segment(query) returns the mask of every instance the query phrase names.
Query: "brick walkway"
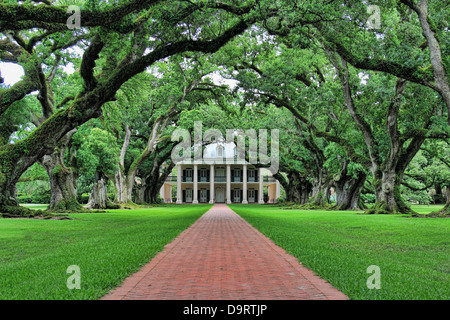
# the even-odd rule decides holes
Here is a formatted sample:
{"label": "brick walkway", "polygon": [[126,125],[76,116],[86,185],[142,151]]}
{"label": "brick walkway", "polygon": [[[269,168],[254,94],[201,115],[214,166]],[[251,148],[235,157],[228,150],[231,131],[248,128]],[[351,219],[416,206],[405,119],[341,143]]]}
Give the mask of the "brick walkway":
{"label": "brick walkway", "polygon": [[156,300],[257,300],[348,299],[345,295],[304,267],[295,259],[254,228],[224,204],[215,204],[211,209],[167,246],[139,271],[125,280],[123,284],[102,298],[108,300],[130,299],[135,300],[145,299]]}

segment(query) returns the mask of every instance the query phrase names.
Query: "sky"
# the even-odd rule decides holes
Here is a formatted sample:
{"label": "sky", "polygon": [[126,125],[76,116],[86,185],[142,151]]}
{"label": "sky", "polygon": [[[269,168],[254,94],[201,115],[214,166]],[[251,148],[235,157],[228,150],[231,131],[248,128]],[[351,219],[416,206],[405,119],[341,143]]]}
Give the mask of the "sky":
{"label": "sky", "polygon": [[[16,64],[10,63],[0,62],[0,69],[1,75],[4,79],[3,85],[13,86],[17,82],[21,80],[21,78],[24,74],[23,68]],[[217,72],[212,77],[212,79],[217,85],[226,84],[233,88],[236,84],[236,81],[222,78]],[[73,67],[69,65],[70,66],[64,67],[67,70],[65,71],[70,73],[73,72]]]}
{"label": "sky", "polygon": [[1,74],[4,79],[4,85],[12,86],[12,85],[21,80],[21,78],[24,74],[23,68],[20,66],[16,64],[10,63],[0,62],[0,68]]}

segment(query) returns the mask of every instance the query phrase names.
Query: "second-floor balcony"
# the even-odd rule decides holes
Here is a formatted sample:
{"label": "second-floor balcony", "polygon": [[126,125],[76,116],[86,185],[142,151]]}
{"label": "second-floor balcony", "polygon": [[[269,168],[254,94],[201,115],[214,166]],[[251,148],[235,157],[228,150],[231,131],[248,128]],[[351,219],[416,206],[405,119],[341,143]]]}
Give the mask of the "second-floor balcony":
{"label": "second-floor balcony", "polygon": [[[214,182],[217,183],[226,183],[228,177],[224,176],[215,176],[214,178]],[[232,177],[234,176],[230,177],[230,182],[236,183],[240,183],[243,182],[243,177]],[[208,176],[204,177],[198,177],[198,182],[203,183],[201,182],[205,183],[210,182],[210,178],[211,177]],[[263,182],[276,182],[276,178],[269,176],[264,176],[263,178]],[[193,177],[191,176],[182,176],[181,182],[193,182]],[[166,178],[166,182],[177,182],[177,176],[170,176]],[[259,177],[257,176],[255,177],[247,177],[247,182],[259,182]]]}

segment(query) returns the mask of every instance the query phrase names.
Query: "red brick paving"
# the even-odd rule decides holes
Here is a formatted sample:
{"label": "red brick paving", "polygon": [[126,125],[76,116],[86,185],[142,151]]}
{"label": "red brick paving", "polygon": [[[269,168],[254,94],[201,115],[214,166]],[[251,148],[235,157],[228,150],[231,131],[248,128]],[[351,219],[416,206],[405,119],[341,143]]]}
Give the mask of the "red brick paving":
{"label": "red brick paving", "polygon": [[154,300],[282,300],[347,299],[347,296],[301,265],[297,259],[287,253],[258,231],[224,204],[215,204],[212,208],[168,245],[138,272],[127,278],[121,286],[115,289],[101,299],[106,300],[139,300],[143,299]]}

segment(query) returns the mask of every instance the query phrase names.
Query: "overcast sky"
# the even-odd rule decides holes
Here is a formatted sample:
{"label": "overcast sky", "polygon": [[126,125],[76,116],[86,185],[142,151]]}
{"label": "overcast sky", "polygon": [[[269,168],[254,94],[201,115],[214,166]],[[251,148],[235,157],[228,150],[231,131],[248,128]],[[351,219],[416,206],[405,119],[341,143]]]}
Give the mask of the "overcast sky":
{"label": "overcast sky", "polygon": [[4,85],[8,85],[12,86],[12,85],[21,80],[21,78],[24,74],[23,68],[20,66],[16,64],[10,63],[0,62],[0,68],[1,74],[4,79]]}
{"label": "overcast sky", "polygon": [[[16,64],[10,63],[0,62],[0,69],[1,75],[4,79],[4,85],[12,86],[12,85],[21,80],[21,78],[24,74],[23,68]],[[232,80],[224,79],[216,72],[212,77],[213,81],[217,84],[227,84],[232,87],[236,86],[236,81]],[[73,72],[73,68],[70,64],[69,66],[65,67],[66,71],[70,73]]]}

